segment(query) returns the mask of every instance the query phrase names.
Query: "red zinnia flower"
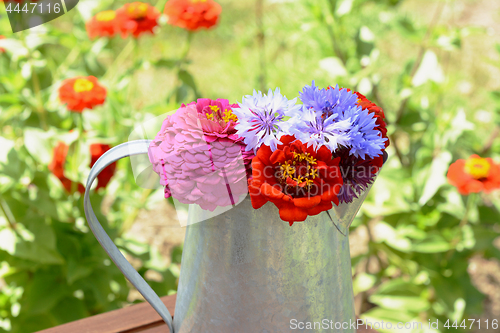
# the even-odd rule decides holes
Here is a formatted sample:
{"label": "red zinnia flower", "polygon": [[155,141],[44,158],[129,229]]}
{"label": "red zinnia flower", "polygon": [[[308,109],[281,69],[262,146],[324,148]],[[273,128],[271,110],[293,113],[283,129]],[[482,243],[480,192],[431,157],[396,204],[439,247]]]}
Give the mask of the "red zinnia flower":
{"label": "red zinnia flower", "polygon": [[[67,192],[71,193],[73,182],[64,176],[64,165],[66,161],[69,146],[60,141],[54,149],[53,155],[53,159],[47,168],[60,180]],[[98,183],[96,189],[105,188],[114,174],[116,167],[116,161],[103,170],[97,177]],[[90,145],[91,160],[90,167],[108,150],[112,148],[106,144],[95,143]],[[83,194],[85,191],[85,187],[81,184],[77,184],[77,191]]]}
{"label": "red zinnia flower", "polygon": [[481,191],[488,193],[496,189],[500,189],[500,164],[495,163],[491,158],[482,158],[475,154],[470,156],[467,160],[460,159],[450,165],[447,175],[448,181],[457,188],[460,193],[466,195],[472,193],[477,193]]}
{"label": "red zinnia flower", "polygon": [[86,77],[78,77],[65,80],[59,89],[59,97],[62,103],[67,103],[67,108],[71,111],[78,112],[82,112],[85,108],[92,109],[96,106],[104,103],[106,96],[106,89],[98,83],[97,77],[92,76]]}
{"label": "red zinnia flower", "polygon": [[332,159],[332,154],[328,148],[324,146],[315,151],[312,146],[309,148],[293,136],[287,135],[280,138],[281,144],[273,153],[269,146],[262,145],[257,152],[257,156],[252,159],[252,177],[249,181],[249,191],[253,208],[257,209],[263,206],[266,202],[270,201],[278,207],[281,219],[292,225],[295,221],[304,221],[308,215],[316,215],[321,212],[332,208],[332,201],[338,206],[339,202],[337,196],[343,183],[339,167],[339,157]]}
{"label": "red zinnia flower", "polygon": [[110,37],[114,36],[117,30],[116,12],[112,10],[108,10],[99,13],[92,17],[86,24],[86,29],[90,39],[97,37]]}
{"label": "red zinnia flower", "polygon": [[193,32],[203,28],[208,29],[216,25],[222,10],[221,6],[216,2],[212,0],[170,0],[166,3],[164,12],[168,17],[169,24],[183,28]]}
{"label": "red zinnia flower", "polygon": [[125,5],[116,11],[117,19],[119,24],[119,28],[122,33],[122,37],[125,38],[130,33],[136,38],[145,33],[153,33],[153,29],[159,25],[157,21],[161,14],[156,8],[146,3],[140,2],[133,2]]}

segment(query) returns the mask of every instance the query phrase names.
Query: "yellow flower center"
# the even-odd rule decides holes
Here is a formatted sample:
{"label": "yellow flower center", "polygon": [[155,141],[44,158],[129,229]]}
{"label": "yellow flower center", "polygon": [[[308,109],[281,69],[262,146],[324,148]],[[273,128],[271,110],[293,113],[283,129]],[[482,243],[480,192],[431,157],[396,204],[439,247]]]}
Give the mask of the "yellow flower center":
{"label": "yellow flower center", "polygon": [[318,177],[318,170],[313,166],[317,164],[317,160],[308,153],[299,153],[293,152],[294,156],[293,161],[286,161],[279,165],[278,175],[277,176],[281,183],[285,184],[288,178],[296,182],[298,186],[303,187],[308,187],[314,184],[314,179]]}
{"label": "yellow flower center", "polygon": [[147,14],[148,8],[148,4],[140,2],[134,2],[129,5],[127,9],[127,13],[131,18],[136,19],[140,19],[144,18]]}
{"label": "yellow flower center", "polygon": [[191,0],[192,3],[202,3],[208,1],[206,0]]}
{"label": "yellow flower center", "polygon": [[220,108],[216,105],[211,105],[209,106],[210,110],[210,113],[206,113],[205,115],[208,120],[217,121],[223,120],[226,124],[227,123],[231,121],[235,122],[238,120],[237,116],[232,113],[232,109],[226,109],[222,114]]}
{"label": "yellow flower center", "polygon": [[99,13],[96,15],[96,19],[97,21],[106,22],[110,21],[114,19],[115,19],[116,15],[115,11],[111,10],[107,10]]}
{"label": "yellow flower center", "polygon": [[233,114],[231,109],[227,109],[224,111],[223,120],[227,123],[231,121],[236,122],[238,121],[237,115]]}
{"label": "yellow flower center", "polygon": [[93,89],[94,85],[92,82],[86,79],[77,79],[74,83],[73,87],[74,91],[80,93],[89,91]]}
{"label": "yellow flower center", "polygon": [[488,177],[491,166],[489,162],[486,159],[482,158],[470,158],[466,161],[465,166],[465,172],[473,177],[473,178],[478,179],[486,178]]}

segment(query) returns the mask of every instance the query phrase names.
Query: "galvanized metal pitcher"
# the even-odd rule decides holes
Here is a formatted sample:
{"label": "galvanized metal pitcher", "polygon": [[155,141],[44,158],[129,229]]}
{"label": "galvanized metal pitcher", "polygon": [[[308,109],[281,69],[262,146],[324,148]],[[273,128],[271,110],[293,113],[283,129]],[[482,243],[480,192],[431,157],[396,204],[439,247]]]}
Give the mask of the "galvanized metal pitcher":
{"label": "galvanized metal pitcher", "polygon": [[355,319],[348,234],[349,227],[368,191],[349,205],[343,204],[326,213],[308,217],[304,223],[296,223],[291,227],[280,219],[277,208],[269,203],[257,210],[253,209],[248,197],[235,207],[217,216],[209,217],[209,213],[194,205],[190,206],[188,219],[204,222],[193,224],[188,223],[184,248],[174,321],[165,306],[145,281],[125,259],[101,226],[92,209],[89,198],[89,190],[95,178],[108,165],[124,157],[139,154],[148,154],[149,140],[139,140],[120,145],[105,153],[92,168],[87,184],[84,201],[86,217],[94,234],[115,263],[166,322],[172,333],[188,333],[321,332],[355,332],[354,323]]}

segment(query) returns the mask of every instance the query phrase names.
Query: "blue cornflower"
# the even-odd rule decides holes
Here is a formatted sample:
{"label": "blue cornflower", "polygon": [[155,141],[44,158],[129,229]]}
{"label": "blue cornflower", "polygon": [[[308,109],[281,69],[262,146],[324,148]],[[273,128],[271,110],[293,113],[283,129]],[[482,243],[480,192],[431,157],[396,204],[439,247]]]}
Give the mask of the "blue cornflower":
{"label": "blue cornflower", "polygon": [[332,86],[327,89],[320,89],[315,85],[315,81],[312,81],[312,85],[304,87],[302,92],[299,92],[300,98],[306,108],[311,108],[319,114],[324,115],[325,119],[334,113],[339,113],[349,108],[357,105],[357,95],[351,91],[347,91],[347,89],[339,89],[337,84],[334,89]]}
{"label": "blue cornflower", "polygon": [[243,140],[246,145],[246,151],[254,150],[255,154],[259,147],[263,144],[270,146],[272,151],[277,150],[277,145],[281,143],[279,139],[284,133],[288,126],[284,121],[285,116],[293,114],[302,106],[296,104],[297,98],[289,100],[280,93],[280,89],[277,87],[274,93],[270,89],[267,95],[254,91],[253,95],[246,95],[239,104],[240,108],[233,108],[232,111],[238,118],[238,122],[235,127],[238,135],[244,138]]}
{"label": "blue cornflower", "polygon": [[333,152],[337,149],[339,145],[346,146],[350,143],[350,137],[348,133],[351,128],[351,123],[350,119],[338,120],[339,116],[336,112],[325,119],[312,108],[306,108],[304,105],[299,117],[296,116],[289,120],[290,125],[288,129],[288,133],[294,136],[303,143],[307,144],[308,147],[312,145],[315,150],[324,145]]}
{"label": "blue cornflower", "polygon": [[386,148],[384,144],[387,139],[383,138],[380,132],[374,128],[378,125],[376,125],[376,119],[373,114],[369,113],[368,110],[362,110],[361,106],[356,106],[348,109],[339,117],[339,121],[343,121],[347,120],[351,122],[351,127],[348,133],[350,140],[349,144],[345,146],[350,148],[349,154],[364,159],[366,155],[370,158],[378,157],[382,154],[381,150]]}
{"label": "blue cornflower", "polygon": [[317,149],[323,145],[327,147],[333,152],[341,146],[349,148],[350,155],[365,159],[366,155],[372,158],[382,154],[381,150],[385,148],[384,143],[386,139],[382,138],[381,134],[376,128],[376,118],[357,104],[357,95],[346,89],[341,89],[337,86],[326,89],[319,89],[313,81],[311,86],[305,86],[300,94],[303,104],[303,108],[294,112],[294,116],[290,121],[288,132],[294,135],[303,142]]}

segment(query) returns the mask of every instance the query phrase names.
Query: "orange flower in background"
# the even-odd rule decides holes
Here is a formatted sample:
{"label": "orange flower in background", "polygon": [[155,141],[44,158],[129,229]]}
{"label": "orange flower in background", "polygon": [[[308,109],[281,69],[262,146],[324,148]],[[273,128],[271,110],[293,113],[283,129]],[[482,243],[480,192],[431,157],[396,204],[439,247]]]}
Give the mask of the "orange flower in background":
{"label": "orange flower in background", "polygon": [[170,0],[166,3],[164,12],[168,17],[169,24],[183,28],[193,32],[203,28],[208,29],[216,25],[222,10],[221,6],[216,2],[212,0]]}
{"label": "orange flower in background", "polygon": [[[64,172],[64,164],[65,166],[69,146],[62,142],[59,142],[53,152],[53,158],[48,167],[51,172],[60,180],[67,192],[71,193],[73,185],[72,181],[65,177]],[[108,184],[114,174],[116,167],[116,161],[103,170],[97,177],[98,182],[96,189],[105,188]],[[92,167],[97,160],[107,151],[112,148],[106,144],[95,143],[90,145],[91,162],[89,167]],[[81,184],[77,184],[76,188],[78,192],[83,194],[85,191],[85,187]]]}
{"label": "orange flower in background", "polygon": [[483,191],[488,193],[496,189],[500,189],[500,164],[495,163],[491,158],[482,158],[477,155],[472,155],[466,160],[460,159],[450,165],[447,175],[449,183],[456,187],[460,193],[466,195],[472,193],[477,193]]}
{"label": "orange flower in background", "polygon": [[116,11],[118,26],[124,38],[130,33],[137,39],[142,33],[149,33],[153,34],[153,30],[158,24],[158,19],[161,14],[156,8],[146,3],[140,2],[133,2],[125,5]]}
{"label": "orange flower in background", "polygon": [[86,77],[78,77],[65,80],[59,89],[59,97],[62,103],[67,103],[67,107],[70,111],[81,112],[85,109],[92,109],[96,106],[104,103],[106,96],[106,89],[98,83],[97,77],[92,76]]}
{"label": "orange flower in background", "polygon": [[108,10],[99,13],[94,16],[88,21],[86,23],[86,28],[88,35],[91,39],[98,37],[113,37],[116,33],[118,29],[117,24],[116,16],[116,12],[112,10]]}

